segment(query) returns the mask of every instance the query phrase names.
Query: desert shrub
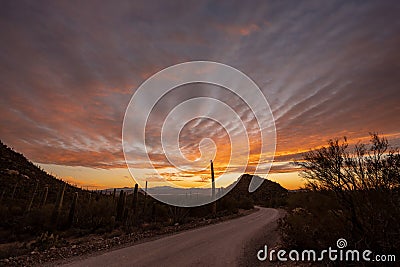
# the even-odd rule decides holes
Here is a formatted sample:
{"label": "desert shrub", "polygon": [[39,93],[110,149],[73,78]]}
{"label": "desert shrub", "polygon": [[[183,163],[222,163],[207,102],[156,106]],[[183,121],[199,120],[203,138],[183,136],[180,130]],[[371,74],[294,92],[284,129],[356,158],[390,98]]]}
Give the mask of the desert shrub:
{"label": "desert shrub", "polygon": [[244,209],[248,210],[253,208],[254,207],[254,203],[252,199],[248,197],[245,197],[241,199],[238,202],[238,208]]}
{"label": "desert shrub", "polygon": [[399,235],[400,221],[399,191],[400,155],[397,149],[390,148],[386,139],[372,133],[370,145],[357,143],[353,150],[349,148],[346,138],[341,142],[337,140],[330,140],[329,146],[305,153],[304,160],[298,163],[303,169],[302,175],[307,181],[308,191],[291,194],[288,200],[289,215],[281,222],[281,229],[287,245],[305,248],[318,248],[331,246],[338,238],[346,238],[355,248],[359,248],[389,252],[397,252],[400,247]]}
{"label": "desert shrub", "polygon": [[237,213],[238,211],[238,199],[237,201],[234,197],[230,196],[226,195],[228,196],[224,196],[218,203],[217,208],[220,210],[227,210],[229,214],[230,213]]}
{"label": "desert shrub", "polygon": [[350,236],[344,225],[344,220],[339,216],[340,210],[337,202],[329,196],[329,192],[297,192],[289,194],[288,203],[288,214],[284,219],[280,221],[280,228],[282,232],[284,241],[292,248],[301,249],[308,248],[321,249],[325,249],[327,244],[331,245],[335,243],[338,238]]}
{"label": "desert shrub", "polygon": [[53,247],[60,247],[64,245],[66,241],[59,237],[59,236],[52,233],[45,232],[40,235],[33,241],[31,246],[41,251],[43,251],[49,249]]}
{"label": "desert shrub", "polygon": [[96,230],[100,228],[106,229],[115,224],[114,204],[110,197],[106,196],[102,196],[104,197],[99,197],[97,201],[95,200],[90,202],[88,201],[78,204],[77,211],[76,219],[77,223],[74,227],[85,229],[89,229]]}

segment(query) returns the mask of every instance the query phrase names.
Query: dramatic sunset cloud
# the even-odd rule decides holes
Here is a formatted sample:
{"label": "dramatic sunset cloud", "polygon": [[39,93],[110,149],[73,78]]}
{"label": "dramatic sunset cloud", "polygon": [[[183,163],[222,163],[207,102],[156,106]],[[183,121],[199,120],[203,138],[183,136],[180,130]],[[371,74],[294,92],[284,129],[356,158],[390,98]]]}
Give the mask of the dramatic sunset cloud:
{"label": "dramatic sunset cloud", "polygon": [[[132,95],[146,79],[166,67],[187,61],[204,60],[220,62],[235,67],[256,81],[268,101],[275,119],[277,134],[277,149],[271,177],[291,189],[302,185],[291,162],[302,157],[300,153],[325,144],[329,138],[347,136],[351,142],[368,139],[368,132],[382,133],[395,145],[400,145],[400,5],[398,1],[190,1],[92,1],[3,1],[0,5],[0,90],[0,139],[49,171],[80,185],[96,187],[131,186],[133,182],[127,170],[122,149],[122,124],[126,108]],[[196,97],[209,96],[223,101],[235,110],[246,124],[251,143],[250,163],[258,161],[260,137],[250,110],[242,101],[222,88],[200,85],[179,87],[160,101],[151,115],[151,124],[146,128],[150,157],[161,171],[172,180],[184,180],[186,174],[169,172],[170,165],[160,147],[160,126],[168,111],[178,103]],[[189,159],[199,158],[199,143],[203,138],[212,136],[217,145],[216,174],[225,171],[231,148],[227,143],[227,133],[215,122],[207,120],[194,120],[181,131],[179,139],[183,154]],[[201,182],[209,179],[206,172],[200,171],[192,180]]]}

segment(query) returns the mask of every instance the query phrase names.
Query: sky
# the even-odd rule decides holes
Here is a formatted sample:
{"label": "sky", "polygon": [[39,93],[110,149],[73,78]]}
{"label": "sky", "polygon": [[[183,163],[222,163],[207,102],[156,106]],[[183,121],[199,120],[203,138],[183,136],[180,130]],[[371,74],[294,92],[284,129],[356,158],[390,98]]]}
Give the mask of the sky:
{"label": "sky", "polygon": [[[122,145],[122,127],[125,111],[133,94],[146,79],[167,67],[188,61],[203,60],[218,62],[229,65],[245,73],[258,85],[268,102],[275,120],[276,134],[276,151],[274,164],[267,178],[277,181],[289,189],[299,188],[303,182],[290,162],[301,157],[302,152],[325,145],[330,138],[347,136],[351,142],[368,140],[368,132],[377,132],[387,137],[393,145],[400,144],[400,10],[400,3],[396,1],[146,1],[0,1],[0,115],[0,137],[2,141],[58,177],[83,187],[98,188],[130,186],[134,183],[125,163]],[[181,101],[203,96],[212,97],[224,102],[235,110],[250,129],[255,121],[244,102],[218,86],[193,84],[177,88],[159,102],[153,111],[146,131],[150,158],[156,162],[157,170],[179,181],[188,178],[183,173],[171,171],[171,165],[160,150],[160,126],[167,113]],[[179,144],[185,157],[192,161],[202,155],[199,145],[204,138],[212,138],[216,151],[216,171],[225,171],[230,149],[229,136],[214,120],[198,119],[189,122],[179,133]],[[259,138],[256,131],[248,131],[252,137],[251,159],[257,158]],[[208,179],[207,171],[202,171],[190,185],[200,184]]]}

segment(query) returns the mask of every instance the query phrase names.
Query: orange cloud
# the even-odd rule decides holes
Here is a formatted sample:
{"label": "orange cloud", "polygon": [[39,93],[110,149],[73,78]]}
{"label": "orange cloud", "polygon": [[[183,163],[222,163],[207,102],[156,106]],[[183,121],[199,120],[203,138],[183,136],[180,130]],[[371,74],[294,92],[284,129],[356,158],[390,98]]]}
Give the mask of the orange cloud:
{"label": "orange cloud", "polygon": [[255,24],[251,23],[253,24],[243,25],[223,25],[221,24],[217,25],[217,28],[230,35],[248,36],[249,35],[261,29],[257,24]]}

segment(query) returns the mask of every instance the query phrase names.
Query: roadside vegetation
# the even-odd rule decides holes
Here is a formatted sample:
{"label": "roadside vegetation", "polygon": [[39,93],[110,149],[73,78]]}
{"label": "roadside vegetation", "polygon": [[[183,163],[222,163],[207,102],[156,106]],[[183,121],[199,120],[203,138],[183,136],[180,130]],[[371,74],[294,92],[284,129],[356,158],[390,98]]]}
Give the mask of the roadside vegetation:
{"label": "roadside vegetation", "polygon": [[287,191],[278,184],[267,180],[255,193],[249,193],[248,188],[252,175],[244,175],[240,177],[235,188],[225,196],[217,201],[217,209],[215,215],[212,211],[212,204],[194,208],[182,208],[166,205],[145,194],[144,190],[137,187],[111,190],[88,190],[74,186],[51,175],[25,158],[22,154],[15,152],[0,141],[0,259],[5,259],[28,253],[38,253],[64,247],[70,247],[71,240],[84,238],[93,239],[100,237],[106,239],[118,237],[135,240],[153,234],[162,234],[207,224],[216,221],[240,215],[240,210],[251,210],[255,204],[266,206],[280,206],[286,200]]}
{"label": "roadside vegetation", "polygon": [[342,139],[331,140],[326,147],[305,153],[303,160],[296,163],[303,169],[301,174],[307,182],[304,190],[290,193],[287,200],[287,206],[288,214],[280,223],[284,246],[291,249],[312,249],[321,250],[336,246],[336,241],[340,238],[347,239],[348,249],[370,250],[376,253],[396,254],[400,249],[400,157],[399,150],[390,146],[387,139],[376,134],[372,134],[369,144],[358,143],[350,146],[346,138]]}

